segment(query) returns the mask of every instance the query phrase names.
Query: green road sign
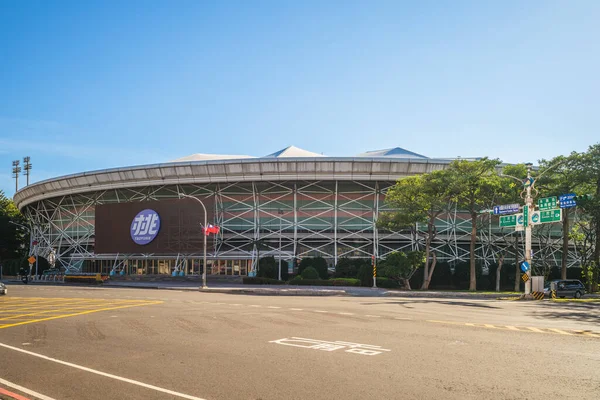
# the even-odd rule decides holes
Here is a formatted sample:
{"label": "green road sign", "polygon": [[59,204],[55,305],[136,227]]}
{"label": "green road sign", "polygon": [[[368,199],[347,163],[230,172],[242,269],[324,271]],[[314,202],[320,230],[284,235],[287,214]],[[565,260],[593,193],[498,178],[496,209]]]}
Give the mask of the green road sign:
{"label": "green road sign", "polygon": [[515,215],[509,215],[505,216],[500,216],[499,223],[500,223],[499,227],[512,227],[516,226],[517,222],[517,216]]}
{"label": "green road sign", "polygon": [[541,211],[540,214],[541,223],[561,222],[562,218],[562,209],[557,209],[555,210],[551,210]]}
{"label": "green road sign", "polygon": [[542,198],[538,200],[538,206],[540,210],[550,210],[555,209],[559,207],[556,196],[551,196],[553,197]]}
{"label": "green road sign", "polygon": [[529,216],[529,206],[525,205],[523,210],[525,211],[523,212],[524,218],[524,227],[526,227],[528,226]]}

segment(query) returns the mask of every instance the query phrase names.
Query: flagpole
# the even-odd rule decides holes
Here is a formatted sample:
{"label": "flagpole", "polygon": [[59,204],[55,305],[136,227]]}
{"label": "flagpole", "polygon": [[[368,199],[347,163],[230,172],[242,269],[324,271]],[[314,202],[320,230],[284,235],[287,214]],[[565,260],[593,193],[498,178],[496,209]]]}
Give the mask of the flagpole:
{"label": "flagpole", "polygon": [[180,196],[190,198],[195,200],[199,202],[202,207],[204,212],[203,239],[204,248],[203,253],[203,269],[202,280],[203,282],[202,289],[209,289],[206,282],[207,260],[207,230],[206,232],[207,224],[207,211],[205,206],[199,198],[185,194],[180,194]]}

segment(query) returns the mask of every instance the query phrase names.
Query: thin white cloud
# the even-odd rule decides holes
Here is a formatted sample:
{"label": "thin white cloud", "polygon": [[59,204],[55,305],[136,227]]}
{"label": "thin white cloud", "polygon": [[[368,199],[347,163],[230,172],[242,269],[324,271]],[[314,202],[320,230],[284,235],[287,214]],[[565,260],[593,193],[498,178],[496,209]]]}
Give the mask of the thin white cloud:
{"label": "thin white cloud", "polygon": [[[36,153],[60,157],[66,157],[77,160],[100,161],[107,164],[111,164],[118,160],[118,165],[126,165],[164,162],[169,159],[165,154],[157,150],[149,149],[135,149],[135,152],[130,149],[117,146],[100,146],[96,144],[81,142],[88,135],[73,127],[59,122],[51,121],[9,118],[0,116],[0,154],[20,153],[32,156]],[[125,163],[119,160],[128,160]],[[81,167],[85,170],[85,164]]]}

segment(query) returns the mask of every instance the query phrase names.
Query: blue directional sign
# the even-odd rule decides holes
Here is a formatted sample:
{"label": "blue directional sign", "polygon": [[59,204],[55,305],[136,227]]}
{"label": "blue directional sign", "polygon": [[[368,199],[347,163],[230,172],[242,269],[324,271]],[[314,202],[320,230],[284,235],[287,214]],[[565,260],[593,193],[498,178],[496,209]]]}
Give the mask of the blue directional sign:
{"label": "blue directional sign", "polygon": [[493,211],[494,215],[508,214],[517,213],[519,212],[519,204],[514,203],[516,204],[511,204],[496,206],[493,207]]}
{"label": "blue directional sign", "polygon": [[569,208],[574,207],[576,206],[576,202],[575,198],[576,194],[572,193],[569,194],[561,195],[559,197],[560,208]]}
{"label": "blue directional sign", "polygon": [[530,268],[529,262],[525,261],[521,263],[520,268],[523,273],[526,273]]}

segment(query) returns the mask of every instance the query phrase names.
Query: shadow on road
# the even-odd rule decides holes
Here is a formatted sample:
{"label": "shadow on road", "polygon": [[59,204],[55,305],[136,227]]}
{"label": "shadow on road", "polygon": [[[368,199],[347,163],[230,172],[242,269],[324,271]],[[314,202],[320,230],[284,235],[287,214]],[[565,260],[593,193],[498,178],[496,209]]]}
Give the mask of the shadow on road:
{"label": "shadow on road", "polygon": [[496,309],[500,308],[489,304],[482,303],[478,303],[463,301],[459,301],[432,299],[420,299],[418,300],[409,300],[405,301],[401,300],[396,301],[378,302],[360,303],[363,305],[379,305],[394,304],[402,306],[406,308],[415,308],[410,305],[421,304],[436,304],[454,306],[472,307],[479,308]]}
{"label": "shadow on road", "polygon": [[566,320],[599,324],[600,324],[600,303],[558,303],[544,302],[539,305],[540,309],[531,313],[534,318],[541,319]]}

